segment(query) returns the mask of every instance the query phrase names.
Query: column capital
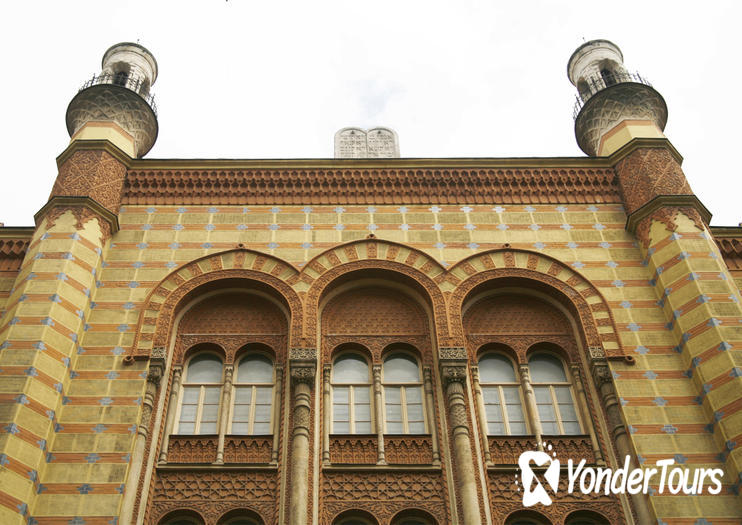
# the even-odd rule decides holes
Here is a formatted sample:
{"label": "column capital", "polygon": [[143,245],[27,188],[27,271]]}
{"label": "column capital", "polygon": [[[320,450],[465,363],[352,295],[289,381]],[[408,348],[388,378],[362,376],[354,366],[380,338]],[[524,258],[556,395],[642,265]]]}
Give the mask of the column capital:
{"label": "column capital", "polygon": [[314,383],[317,365],[317,350],[314,348],[291,348],[289,354],[290,375],[292,384],[306,384],[311,387]]}

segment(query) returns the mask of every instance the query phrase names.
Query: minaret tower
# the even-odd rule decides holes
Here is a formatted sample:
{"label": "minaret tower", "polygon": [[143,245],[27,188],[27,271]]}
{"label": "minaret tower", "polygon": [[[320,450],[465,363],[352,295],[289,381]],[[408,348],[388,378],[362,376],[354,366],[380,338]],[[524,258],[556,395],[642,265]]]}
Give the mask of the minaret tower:
{"label": "minaret tower", "polygon": [[157,78],[157,63],[153,55],[143,45],[132,43],[119,43],[109,48],[103,56],[101,73],[86,82],[67,107],[66,120],[67,128],[72,140],[107,139],[133,158],[139,158],[146,154],[154,145],[158,132],[155,101],[151,89]]}
{"label": "minaret tower", "polygon": [[623,65],[623,56],[618,46],[607,40],[592,40],[580,46],[571,56],[568,63],[568,77],[578,91],[574,114],[575,120],[575,132],[578,144],[585,153],[591,156],[608,156],[632,139],[638,137],[664,137],[663,132],[667,119],[667,107],[663,98],[641,74],[629,72]]}
{"label": "minaret tower", "polygon": [[[662,133],[667,119],[667,109],[664,99],[643,77],[624,68],[622,54],[616,45],[606,40],[593,40],[581,45],[572,55],[568,64],[568,78],[579,89],[575,113],[575,133],[580,148],[589,155],[606,157],[613,166],[627,217],[626,229],[638,239],[647,270],[646,279],[655,287],[657,303],[663,310],[669,332],[668,339],[677,355],[696,403],[703,407],[707,430],[716,442],[717,465],[725,468],[725,482],[738,488],[742,475],[742,437],[738,407],[742,405],[742,379],[738,321],[742,316],[742,298],[708,228],[710,213],[693,193],[681,167],[682,157]],[[639,441],[627,434],[620,420],[612,430],[615,444],[631,442],[636,453],[642,455],[655,453],[651,443]],[[637,367],[651,369],[653,356],[637,356]],[[638,331],[636,343],[649,347],[653,344]],[[682,455],[688,450],[678,441],[673,452]],[[640,523],[655,522],[641,517]],[[639,501],[635,507],[640,513],[642,505]]]}

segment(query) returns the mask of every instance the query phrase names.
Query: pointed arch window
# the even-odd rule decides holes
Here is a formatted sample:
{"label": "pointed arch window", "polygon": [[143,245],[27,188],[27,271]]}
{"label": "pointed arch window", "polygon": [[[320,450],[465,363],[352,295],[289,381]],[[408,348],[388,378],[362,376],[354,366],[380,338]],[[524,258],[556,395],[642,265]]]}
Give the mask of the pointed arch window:
{"label": "pointed arch window", "polygon": [[567,377],[562,360],[553,355],[544,353],[538,353],[531,356],[529,360],[529,369],[539,417],[543,433],[547,435],[557,435],[561,434],[574,435],[582,434],[582,430],[576,409],[571,384]]}
{"label": "pointed arch window", "polygon": [[338,434],[369,434],[373,432],[373,426],[371,400],[371,380],[368,362],[358,354],[348,353],[340,356],[335,360],[332,372],[332,432]]}
{"label": "pointed arch window", "polygon": [[409,354],[399,352],[392,354],[383,361],[383,384],[385,415],[385,432],[391,434],[426,434],[426,426],[423,402],[423,384],[418,361]]}
{"label": "pointed arch window", "polygon": [[521,387],[516,375],[513,363],[505,355],[489,353],[482,356],[479,361],[479,372],[482,395],[484,401],[488,435],[524,435],[528,433],[528,429],[524,412]]}
{"label": "pointed arch window", "polygon": [[184,379],[179,409],[177,434],[218,434],[217,430],[222,384],[222,361],[218,356],[208,353],[202,353],[195,356],[188,362]]}
{"label": "pointed arch window", "polygon": [[237,435],[268,435],[272,433],[272,408],[274,381],[274,364],[268,357],[258,354],[251,354],[242,358],[236,368],[236,375],[234,379],[234,390],[230,433]]}

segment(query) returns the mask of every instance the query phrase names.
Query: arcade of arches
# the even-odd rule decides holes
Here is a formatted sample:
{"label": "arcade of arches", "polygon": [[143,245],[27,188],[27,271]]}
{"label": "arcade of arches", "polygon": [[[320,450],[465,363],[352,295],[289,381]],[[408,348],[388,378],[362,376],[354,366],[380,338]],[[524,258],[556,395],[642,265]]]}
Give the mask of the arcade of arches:
{"label": "arcade of arches", "polygon": [[[458,320],[435,303],[428,290],[409,277],[391,272],[360,273],[331,282],[318,295],[317,318],[303,318],[304,331],[317,333],[316,349],[293,347],[297,301],[251,279],[218,280],[196,288],[182,298],[173,313],[171,344],[159,403],[162,415],[146,445],[155,467],[151,477],[140,482],[151,493],[146,504],[147,523],[163,525],[252,525],[314,522],[338,525],[421,525],[471,523],[554,525],[623,524],[634,503],[610,496],[556,497],[555,503],[537,513],[523,511],[519,489],[514,483],[519,453],[551,444],[561,458],[604,465],[615,457],[600,388],[596,388],[581,322],[573,305],[557,291],[526,280],[486,281],[464,294]],[[440,327],[459,322],[466,336],[460,347],[439,347]]]}

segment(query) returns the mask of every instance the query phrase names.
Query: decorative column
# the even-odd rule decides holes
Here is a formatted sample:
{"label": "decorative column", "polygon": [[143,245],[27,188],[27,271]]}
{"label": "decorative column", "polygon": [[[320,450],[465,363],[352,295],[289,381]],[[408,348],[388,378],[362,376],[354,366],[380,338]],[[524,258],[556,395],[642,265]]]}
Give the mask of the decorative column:
{"label": "decorative column", "polygon": [[149,425],[153,410],[155,397],[165,370],[165,347],[157,347],[152,350],[146,382],[145,392],[142,403],[142,408],[131,459],[131,466],[126,483],[120,517],[120,523],[133,523],[133,512],[137,495],[140,478],[145,457],[145,449],[149,431]]}
{"label": "decorative column", "polygon": [[177,403],[180,390],[180,384],[182,372],[182,366],[178,365],[173,367],[173,379],[169,397],[167,418],[158,462],[162,464],[166,463],[169,444],[169,436],[172,434],[175,422],[175,417],[177,410]]}
{"label": "decorative column", "polygon": [[[593,359],[592,366],[593,377],[607,416],[607,421],[612,439],[615,444],[618,457],[618,464],[623,465],[624,457],[630,457],[630,469],[638,468],[635,456],[631,449],[629,437],[626,431],[626,427],[621,416],[620,405],[613,381],[612,373],[605,359]],[[630,496],[638,519],[638,524],[653,523],[657,522],[649,508],[645,495],[639,493]]]}
{"label": "decorative column", "polygon": [[520,364],[519,367],[520,380],[526,402],[526,405],[529,417],[529,422],[531,426],[531,430],[535,437],[538,449],[543,451],[543,445],[542,436],[543,432],[538,415],[538,410],[534,391],[531,382],[529,369],[527,364]]}
{"label": "decorative column", "polygon": [[273,438],[271,460],[271,464],[277,464],[279,456],[279,445],[282,396],[283,388],[283,380],[284,366],[276,366],[276,378],[274,398],[274,408],[273,412],[274,416],[273,423]]}
{"label": "decorative column", "polygon": [[441,463],[437,432],[438,426],[436,423],[435,415],[433,391],[432,372],[431,367],[424,367],[423,371],[424,381],[425,397],[427,418],[430,426],[433,466],[440,466]]}
{"label": "decorative column", "polygon": [[219,427],[219,433],[217,449],[217,456],[214,463],[220,465],[224,463],[224,456],[225,438],[228,423],[231,404],[233,373],[234,368],[233,365],[226,365],[223,389],[221,399],[221,403]]}
{"label": "decorative column", "polygon": [[482,523],[478,498],[474,465],[466,407],[466,399],[465,392],[467,369],[467,356],[465,348],[439,348],[440,369],[445,391],[449,421],[452,428],[454,461],[458,482],[457,489],[460,493],[463,521],[467,525],[478,525]]}
{"label": "decorative column", "polygon": [[472,374],[473,384],[477,405],[476,403],[477,409],[479,415],[479,419],[482,423],[482,427],[480,431],[485,460],[489,466],[492,462],[488,439],[488,431],[486,409],[481,388],[479,377],[478,366],[472,366],[471,368]]}
{"label": "decorative column", "polygon": [[291,451],[291,462],[290,479],[291,485],[289,515],[289,525],[306,525],[308,520],[307,506],[308,498],[309,452],[309,444],[311,420],[311,392],[315,382],[317,356],[315,348],[291,348],[290,353],[290,373],[293,390],[292,403],[292,415],[293,421]]}
{"label": "decorative column", "polygon": [[573,364],[570,369],[573,384],[577,393],[577,404],[580,411],[581,418],[590,436],[592,446],[595,460],[598,465],[605,465],[598,441],[593,420],[590,413],[588,401],[585,392],[579,369],[579,365]]}
{"label": "decorative column", "polygon": [[381,374],[382,369],[381,365],[373,365],[373,382],[374,396],[377,442],[377,464],[382,465],[386,465],[384,444],[383,412]]}
{"label": "decorative column", "polygon": [[331,376],[332,368],[330,364],[325,364],[323,368],[323,448],[322,457],[323,465],[330,465],[330,442],[329,438],[332,421]]}

